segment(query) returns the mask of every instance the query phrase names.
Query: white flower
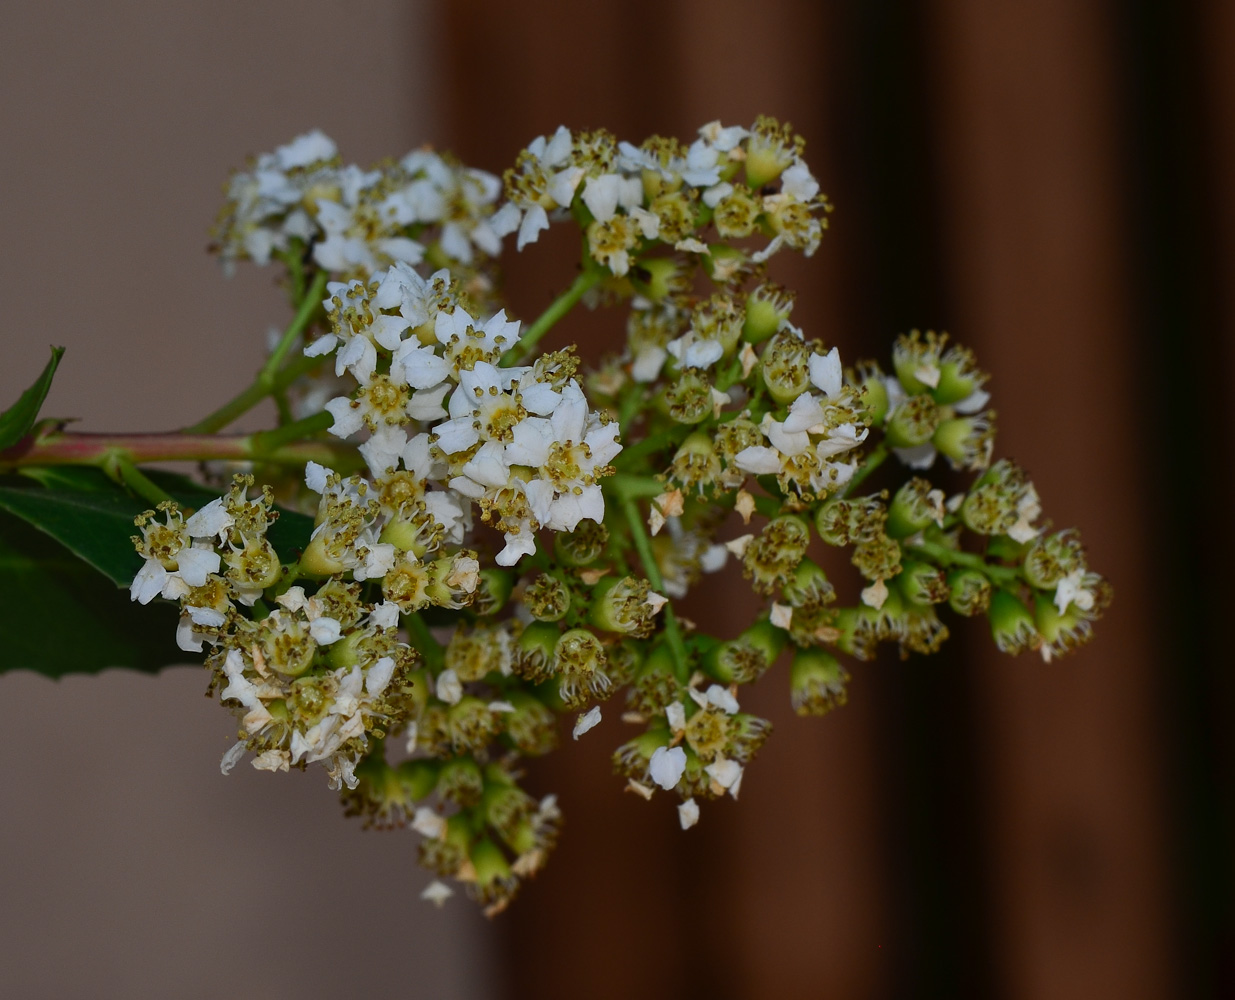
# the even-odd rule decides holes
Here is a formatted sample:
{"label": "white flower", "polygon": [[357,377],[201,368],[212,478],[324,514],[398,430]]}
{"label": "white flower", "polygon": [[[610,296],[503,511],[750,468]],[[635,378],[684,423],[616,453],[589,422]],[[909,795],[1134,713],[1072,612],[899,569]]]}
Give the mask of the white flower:
{"label": "white flower", "polygon": [[1066,613],[1068,606],[1074,603],[1080,611],[1090,611],[1094,607],[1095,595],[1093,591],[1085,586],[1087,572],[1083,569],[1077,569],[1066,575],[1057,583],[1055,593],[1054,602],[1061,615]]}
{"label": "white flower", "polygon": [[653,781],[665,790],[670,790],[675,787],[680,780],[685,770],[686,764],[686,753],[681,747],[657,747],[650,759],[648,769],[649,775]]}

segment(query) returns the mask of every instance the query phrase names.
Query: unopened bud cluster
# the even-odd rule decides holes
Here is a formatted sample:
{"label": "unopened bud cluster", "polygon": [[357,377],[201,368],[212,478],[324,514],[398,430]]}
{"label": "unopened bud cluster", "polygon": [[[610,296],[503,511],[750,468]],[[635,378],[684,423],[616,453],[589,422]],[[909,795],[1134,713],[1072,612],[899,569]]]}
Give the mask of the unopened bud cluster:
{"label": "unopened bud cluster", "polygon": [[[237,741],[222,760],[279,772],[320,762],[349,812],[374,827],[414,829],[421,863],[497,912],[546,861],[562,821],[555,799],[525,792],[520,761],[556,748],[563,713],[579,740],[609,713],[639,728],[614,751],[614,766],[635,794],[675,793],[682,828],[698,822],[702,800],[737,794],[771,723],[741,710],[742,689],[783,663],[794,710],[819,716],[846,703],[849,666],[891,641],[905,654],[935,652],[949,634],[939,611],[988,618],[999,649],[1055,656],[1088,641],[1110,589],[1088,566],[1076,531],[1047,531],[1036,491],[1020,468],[992,459],[994,416],[974,355],[942,334],[914,332],[896,339],[889,374],[873,361],[846,370],[837,351],[793,324],[794,294],[768,278],[768,262],[780,249],[814,253],[830,210],[789,127],[762,117],[750,129],[707,124],[691,144],[655,137],[635,146],[601,131],[541,136],[521,152],[502,180],[425,150],[367,171],[342,164],[330,139],[310,132],[234,175],[216,236],[223,261],[284,262],[294,299],[316,279],[325,299],[297,301],[312,317],[299,348],[319,369],[291,387],[301,415],[328,413],[339,463],[306,462],[302,478],[278,483],[280,500],[314,516],[313,532],[295,548],[276,552],[267,532],[278,514],[272,491],[238,475],[224,496],[190,513],[170,501],[140,517],[133,599],[179,601],[181,649],[205,651],[213,689],[237,719]],[[528,327],[495,308],[493,262],[509,234],[521,250],[558,222],[579,227],[582,265],[572,289]],[[540,352],[539,336],[575,302],[628,306],[625,350],[587,369],[574,350]],[[702,578],[728,569],[764,600],[757,619],[716,637],[697,629],[672,609]],[[949,496],[924,476],[938,458],[978,476],[968,490]],[[909,479],[865,495],[857,490],[890,454],[909,469]],[[862,582],[844,602],[824,570],[843,548]],[[440,903],[453,890],[435,880],[424,895]]]}

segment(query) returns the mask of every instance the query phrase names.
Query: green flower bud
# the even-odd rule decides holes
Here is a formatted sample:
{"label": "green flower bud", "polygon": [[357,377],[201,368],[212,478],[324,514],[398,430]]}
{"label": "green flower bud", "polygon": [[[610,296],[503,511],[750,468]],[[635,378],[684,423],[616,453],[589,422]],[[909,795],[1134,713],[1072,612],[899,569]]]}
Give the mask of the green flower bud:
{"label": "green flower bud", "polygon": [[714,447],[711,436],[702,432],[694,432],[687,437],[675,454],[669,472],[669,477],[684,490],[702,489],[715,483],[721,474],[721,464]]}
{"label": "green flower bud", "polygon": [[438,761],[423,759],[403,761],[395,770],[399,781],[411,802],[425,801],[435,790],[438,780],[440,765]]}
{"label": "green flower bud", "polygon": [[681,373],[677,381],[666,389],[665,396],[669,416],[678,423],[687,424],[699,423],[712,413],[711,382],[696,369],[685,369]]}
{"label": "green flower bud", "polygon": [[513,589],[514,579],[512,574],[499,569],[490,568],[480,571],[476,590],[472,606],[474,612],[481,616],[491,616],[496,614],[504,607]]}
{"label": "green flower bud", "polygon": [[890,580],[900,572],[902,553],[898,543],[884,534],[855,545],[851,555],[851,562],[867,580]]}
{"label": "green flower bud", "polygon": [[581,520],[572,532],[555,532],[554,543],[555,554],[560,562],[569,567],[582,567],[594,562],[605,552],[609,539],[609,532],[603,523],[590,520]]}
{"label": "green flower bud", "polygon": [[932,443],[949,461],[953,468],[976,470],[984,469],[989,465],[994,439],[994,412],[982,415],[959,417],[942,421],[934,432]]}
{"label": "green flower bud", "polygon": [[1076,570],[1085,568],[1085,555],[1079,532],[1074,528],[1065,530],[1035,539],[1024,556],[1023,564],[1027,581],[1036,588],[1047,590],[1054,588],[1061,579]]}
{"label": "green flower bud", "polygon": [[504,714],[506,732],[514,746],[522,753],[531,756],[543,755],[557,746],[556,719],[552,711],[533,695],[519,691],[511,691],[504,696],[515,708],[514,712]]}
{"label": "green flower bud", "polygon": [[930,441],[940,420],[940,414],[937,406],[929,395],[909,396],[888,414],[885,433],[888,444],[895,448],[907,448],[916,447]]}
{"label": "green flower bud", "polygon": [[868,661],[874,658],[877,642],[873,635],[870,624],[859,608],[849,607],[836,609],[832,625],[838,634],[834,644],[837,649],[861,661]]}
{"label": "green flower bud", "polygon": [[1032,613],[1016,595],[1006,589],[998,588],[993,591],[987,613],[996,646],[1003,652],[1017,655],[1027,650],[1037,649],[1041,640],[1036,629]]}
{"label": "green flower bud", "polygon": [[759,344],[771,337],[780,329],[783,322],[788,320],[794,305],[794,294],[780,286],[769,282],[759,286],[751,292],[746,301],[742,338],[752,344]]}
{"label": "green flower bud", "polygon": [[941,353],[947,341],[947,333],[939,334],[934,331],[921,332],[915,329],[908,334],[898,336],[894,342],[892,354],[895,374],[907,393],[913,395],[931,392],[938,383],[941,375],[939,365]]}
{"label": "green flower bud", "polygon": [[748,684],[753,682],[772,666],[786,644],[786,634],[766,620],[761,620],[748,628],[736,638],[716,644],[705,655],[703,664],[706,671],[722,683]]}
{"label": "green flower bud", "polygon": [[942,623],[933,607],[911,606],[902,619],[899,639],[901,658],[906,660],[909,652],[916,652],[926,656],[936,653],[950,634],[946,626]]}
{"label": "green flower bud", "polygon": [[811,388],[809,377],[809,361],[813,349],[794,330],[786,329],[777,333],[767,344],[760,359],[760,365],[765,386],[772,397],[779,405],[787,405]]}
{"label": "green flower bud", "polygon": [[942,405],[957,403],[967,398],[982,387],[987,380],[987,375],[976,367],[976,360],[971,350],[957,345],[953,345],[946,350],[939,363],[939,381],[932,394],[936,401]]}
{"label": "green flower bud", "polygon": [[598,627],[606,631],[639,638],[649,635],[653,631],[655,615],[653,605],[649,603],[650,585],[648,581],[628,576],[621,578],[609,576],[601,579],[593,589],[589,620]]}
{"label": "green flower bud", "polygon": [[791,702],[795,712],[801,716],[815,715],[821,716],[846,703],[847,695],[845,685],[850,677],[835,656],[817,648],[797,649],[791,667]]}
{"label": "green flower bud", "polygon": [[554,652],[561,633],[557,625],[549,622],[533,622],[525,627],[519,638],[512,665],[514,672],[519,676],[533,683],[541,683],[553,675],[555,668]]}
{"label": "green flower bud", "polygon": [[906,600],[913,605],[925,606],[944,602],[950,598],[950,592],[944,572],[926,563],[915,561],[904,563],[901,573],[894,579]]}
{"label": "green flower bud", "polygon": [[524,592],[523,603],[532,616],[541,622],[555,622],[564,617],[570,609],[571,593],[567,585],[557,577],[542,573],[532,580]]}
{"label": "green flower bud", "polygon": [[1091,616],[1077,608],[1075,604],[1069,604],[1065,613],[1060,613],[1050,593],[1034,592],[1034,622],[1041,637],[1044,656],[1048,659],[1070,652],[1086,644],[1094,636]]}
{"label": "green flower bud", "polygon": [[568,706],[575,707],[582,704],[591,698],[605,698],[612,690],[611,682],[605,671],[607,663],[604,647],[596,636],[587,630],[578,628],[567,631],[559,638],[554,650],[554,672],[561,676],[560,695]]}
{"label": "green flower bud", "polygon": [[641,294],[652,302],[659,303],[670,297],[680,294],[687,276],[681,261],[673,257],[643,258],[632,271],[639,281]]}
{"label": "green flower bud", "polygon": [[858,542],[867,541],[883,535],[888,511],[879,495],[841,500],[830,500],[818,508],[815,517],[815,526],[820,536],[827,544],[835,546],[847,546]]}
{"label": "green flower bud", "polygon": [[954,570],[948,573],[947,579],[949,588],[949,606],[958,614],[969,617],[986,611],[989,606],[991,593],[991,585],[989,579],[979,571],[971,569]]}
{"label": "green flower bud", "polygon": [[453,877],[459,874],[468,858],[471,841],[468,816],[463,813],[458,813],[447,820],[447,832],[444,838],[424,838],[419,845],[419,863],[427,869],[445,877]]}
{"label": "green flower bud", "polygon": [[753,588],[759,593],[770,594],[776,586],[787,581],[805,555],[810,539],[809,528],[806,521],[800,517],[786,514],[774,518],[765,525],[759,536],[751,540],[743,554],[744,575],[751,580]]}
{"label": "green flower bud", "polygon": [[519,883],[500,848],[491,839],[483,838],[473,845],[469,856],[477,878],[469,885],[469,894],[486,907],[489,914],[498,912],[513,899],[517,891]]}
{"label": "green flower bud", "polygon": [[768,116],[759,116],[747,141],[745,164],[747,185],[757,192],[778,178],[801,154],[804,147],[804,140],[792,132],[791,126]]}
{"label": "green flower bud", "polygon": [[643,662],[627,698],[632,708],[647,715],[655,715],[664,711],[666,706],[680,698],[682,685],[675,673],[674,659],[666,644],[662,643],[653,649]]}
{"label": "green flower bud", "polygon": [[639,782],[646,782],[649,760],[658,748],[668,745],[671,737],[667,727],[654,727],[643,733],[619,747],[612,756],[615,773]]}
{"label": "green flower bud", "polygon": [[752,759],[771,734],[772,723],[765,719],[746,713],[739,713],[729,718],[730,743],[726,751],[726,755],[744,765]]}
{"label": "green flower bud", "polygon": [[481,751],[494,739],[502,724],[497,714],[490,710],[486,702],[471,696],[465,696],[448,710],[449,726],[453,748],[457,751]]}
{"label": "green flower bud", "polygon": [[923,530],[933,523],[941,522],[944,516],[944,497],[942,491],[934,489],[929,481],[914,476],[899,488],[888,509],[888,517],[885,530],[887,535],[896,539],[902,539]]}
{"label": "green flower bud", "polygon": [[483,778],[480,768],[474,759],[469,756],[452,757],[443,763],[438,776],[437,791],[442,798],[463,807],[468,807],[479,802],[483,791]]}

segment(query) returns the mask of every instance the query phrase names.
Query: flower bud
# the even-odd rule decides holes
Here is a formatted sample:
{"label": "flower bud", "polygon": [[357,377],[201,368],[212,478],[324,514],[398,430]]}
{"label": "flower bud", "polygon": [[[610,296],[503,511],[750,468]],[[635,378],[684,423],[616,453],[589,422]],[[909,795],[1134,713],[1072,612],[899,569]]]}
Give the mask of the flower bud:
{"label": "flower bud", "polygon": [[609,532],[603,523],[586,519],[580,521],[572,532],[555,532],[554,549],[558,560],[568,567],[582,567],[594,562],[605,552],[609,539]]}
{"label": "flower bud", "polygon": [[655,715],[663,712],[666,706],[679,699],[682,685],[676,674],[673,655],[664,642],[651,651],[644,661],[627,698],[632,708],[647,715]]}
{"label": "flower bud", "polygon": [[542,755],[557,747],[556,719],[552,711],[533,695],[520,691],[511,691],[505,697],[515,708],[514,712],[506,713],[504,718],[507,734],[514,745],[521,753],[531,756]]}
{"label": "flower bud", "polygon": [[532,683],[539,683],[551,677],[555,670],[554,652],[561,633],[557,625],[549,622],[533,622],[525,627],[519,638],[512,666],[516,674]]}
{"label": "flower bud", "polygon": [[725,755],[743,764],[748,763],[763,745],[771,734],[772,723],[765,719],[746,713],[738,713],[730,717],[729,722],[730,742]]}
{"label": "flower bud", "polygon": [[631,272],[639,281],[641,294],[652,302],[659,303],[670,297],[680,293],[686,276],[681,262],[675,257],[662,257],[658,258],[643,258]]}
{"label": "flower bud", "polygon": [[435,791],[438,780],[440,765],[438,761],[425,759],[403,761],[395,770],[399,781],[409,798],[414,802],[426,799]]}
{"label": "flower bud", "polygon": [[957,345],[953,345],[944,352],[939,364],[939,381],[931,393],[938,404],[945,405],[957,403],[967,398],[980,389],[987,380],[987,375],[976,367],[976,359],[969,349]]}
{"label": "flower bud", "polygon": [[762,620],[749,627],[735,639],[716,644],[705,655],[703,664],[708,673],[723,683],[749,684],[755,681],[773,664],[787,642],[785,633],[766,620]]}
{"label": "flower bud", "polygon": [[497,614],[505,605],[513,589],[514,581],[512,574],[495,568],[491,568],[480,571],[472,609],[478,615],[487,617]]}
{"label": "flower bud", "polygon": [[452,802],[462,807],[467,807],[479,803],[483,790],[483,780],[480,767],[471,756],[458,756],[445,761],[441,766],[438,777],[437,788],[438,793],[444,800]]}
{"label": "flower bud", "polygon": [[468,892],[479,902],[494,912],[503,907],[515,896],[519,883],[500,848],[491,839],[483,838],[473,845],[469,856],[475,872],[475,881],[469,885]]}
{"label": "flower bud", "polygon": [[821,716],[846,703],[847,695],[845,685],[850,677],[835,656],[817,648],[797,649],[791,667],[791,702],[795,712],[801,716]]}
{"label": "flower bud", "polygon": [[593,589],[589,616],[591,623],[606,631],[639,638],[649,635],[653,629],[655,613],[648,599],[650,588],[648,581],[628,576],[621,578],[610,576],[601,579]]}
{"label": "flower bud", "polygon": [[554,622],[563,618],[570,609],[571,595],[569,587],[560,579],[542,572],[528,584],[523,597],[523,604],[534,618],[543,622]]}
{"label": "flower bud", "polygon": [[446,834],[445,838],[425,837],[419,845],[419,863],[427,869],[445,877],[453,877],[458,875],[467,861],[471,838],[469,827],[469,817],[463,813],[458,813],[447,820]]}
{"label": "flower bud", "polygon": [[742,330],[742,338],[752,344],[759,344],[771,337],[780,329],[783,322],[788,320],[794,305],[794,295],[780,286],[769,282],[759,286],[750,293],[745,303],[745,318]]}
{"label": "flower bud", "polygon": [[708,417],[712,412],[711,382],[697,369],[683,369],[675,383],[667,388],[664,396],[669,416],[678,423],[687,424],[696,424]]}
{"label": "flower bud", "polygon": [[764,382],[770,395],[779,405],[787,405],[811,388],[809,373],[809,362],[812,352],[811,348],[794,330],[786,329],[777,333],[767,344],[760,359],[760,365]]}
{"label": "flower bud", "polygon": [[1006,589],[998,588],[993,591],[987,613],[996,646],[1003,652],[1017,655],[1024,651],[1038,648],[1041,641],[1035,626],[1033,614],[1016,595]]}
{"label": "flower bud", "polygon": [[981,571],[970,569],[951,570],[947,577],[949,589],[949,606],[957,613],[964,616],[973,616],[986,611],[989,606],[991,593],[991,585],[989,580]]}
{"label": "flower bud", "polygon": [[928,481],[919,477],[913,477],[900,487],[889,505],[887,523],[885,529],[887,535],[896,539],[902,539],[923,530],[931,524],[942,522],[944,515],[944,497],[942,491],[934,489]]}
{"label": "flower bud", "polygon": [[949,599],[950,592],[944,572],[926,563],[915,561],[904,563],[900,574],[894,579],[906,601],[913,605],[924,606],[940,603]]}
{"label": "flower bud", "polygon": [[759,593],[770,594],[776,586],[787,581],[805,555],[810,539],[809,529],[805,520],[795,515],[780,515],[767,523],[759,535],[748,544],[743,555],[744,576],[752,580],[752,587]]}
{"label": "flower bud", "polygon": [[1024,556],[1023,565],[1027,581],[1036,588],[1048,590],[1056,586],[1061,579],[1078,569],[1085,568],[1085,556],[1079,533],[1076,529],[1067,529],[1035,539]]}
{"label": "flower bud", "polygon": [[910,448],[919,446],[931,440],[940,419],[939,409],[929,395],[918,395],[907,398],[888,414],[885,432],[888,444],[895,448]]}
{"label": "flower bud", "polygon": [[560,696],[568,706],[574,707],[583,703],[592,697],[605,698],[611,691],[611,683],[605,671],[606,659],[604,647],[596,636],[586,629],[576,628],[562,634],[554,649],[554,672],[561,676]]}
{"label": "flower bud", "polygon": [[1092,618],[1073,604],[1069,604],[1066,611],[1061,615],[1050,593],[1035,592],[1034,601],[1034,620],[1043,644],[1042,651],[1048,659],[1070,652],[1087,643],[1093,636]]}
{"label": "flower bud", "polygon": [[994,440],[993,411],[983,415],[958,417],[942,421],[936,429],[932,437],[932,443],[949,461],[954,468],[975,470],[984,469],[989,465]]}
{"label": "flower bud", "polygon": [[448,715],[452,744],[456,752],[468,751],[477,752],[482,750],[493,740],[501,726],[498,714],[490,710],[486,702],[473,696],[465,696],[448,710]]}
{"label": "flower bud", "polygon": [[851,562],[867,580],[890,580],[900,572],[902,552],[898,543],[884,534],[856,544],[851,554]]}
{"label": "flower bud", "polygon": [[846,546],[883,535],[888,512],[880,496],[872,495],[850,499],[831,500],[820,506],[815,515],[815,526],[820,536],[827,544],[835,546]]}

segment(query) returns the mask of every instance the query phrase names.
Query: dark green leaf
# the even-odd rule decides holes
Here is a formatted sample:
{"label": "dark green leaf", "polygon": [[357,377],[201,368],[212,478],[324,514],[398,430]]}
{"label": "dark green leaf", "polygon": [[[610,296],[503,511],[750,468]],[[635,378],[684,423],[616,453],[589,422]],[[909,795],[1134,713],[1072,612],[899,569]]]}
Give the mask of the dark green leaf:
{"label": "dark green leaf", "polygon": [[25,390],[14,405],[0,414],[0,452],[19,442],[31,429],[38,417],[39,412],[49,390],[56,370],[64,351],[64,347],[51,347],[51,358],[38,378],[29,388]]}
{"label": "dark green leaf", "polygon": [[152,672],[168,665],[193,661],[194,655],[178,650],[174,638],[178,615],[174,606],[157,601],[145,607],[131,603],[128,594],[43,533],[15,517],[0,512],[0,672],[27,668],[56,678],[69,673],[93,673],[109,667],[123,667]]}

